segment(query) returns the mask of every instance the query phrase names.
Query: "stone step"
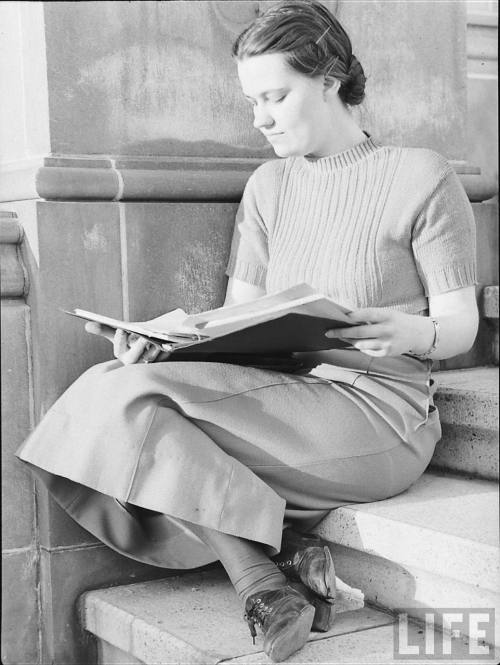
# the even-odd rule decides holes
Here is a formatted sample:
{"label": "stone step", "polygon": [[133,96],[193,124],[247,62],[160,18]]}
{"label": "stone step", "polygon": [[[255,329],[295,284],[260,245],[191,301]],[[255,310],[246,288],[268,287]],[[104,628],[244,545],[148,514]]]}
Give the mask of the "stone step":
{"label": "stone step", "polygon": [[[87,592],[79,599],[83,627],[98,638],[99,663],[145,663],[149,665],[169,663],[204,664],[226,662],[233,658],[247,658],[262,655],[262,637],[258,637],[254,646],[243,616],[242,607],[224,570],[217,568],[165,579]],[[363,595],[342,585],[338,593],[336,622],[329,633],[310,633],[313,641],[329,636],[335,636],[392,624],[394,620],[390,614],[371,608],[364,608]],[[110,660],[112,653],[121,660]]]}
{"label": "stone step", "polygon": [[443,437],[437,445],[431,464],[433,468],[444,469],[485,479],[498,480],[499,476],[498,451],[498,417],[499,371],[497,367],[480,367],[482,368],[465,369],[436,372],[434,376],[438,387],[435,398],[442,424]]}
{"label": "stone step", "polygon": [[[266,663],[271,662],[263,651],[260,633],[254,646],[242,617],[241,606],[225,574],[220,570],[209,570],[161,580],[87,592],[80,601],[83,626],[97,639],[97,662],[101,665],[164,665],[168,663],[192,665]],[[349,589],[341,588],[338,598],[338,611],[333,628],[327,633],[312,633],[306,646],[291,657],[286,662],[336,664],[359,663],[380,663],[386,665],[408,663],[408,659],[398,659],[393,647],[400,634],[399,621],[390,614],[368,607],[359,607],[360,598],[349,593]],[[407,645],[424,653],[424,636],[419,625],[409,622],[407,639],[400,642],[401,649]],[[468,657],[468,639],[451,638],[452,652],[463,663],[480,663],[485,661]],[[433,630],[436,656],[442,651],[442,634]],[[494,650],[489,645],[482,645],[483,650],[489,650],[495,658]],[[426,657],[426,663],[443,663]]]}
{"label": "stone step", "polygon": [[490,481],[452,477],[436,472],[427,472],[407,491],[395,497],[378,502],[345,506],[332,511],[315,530],[331,543],[337,574],[346,583],[360,588],[369,602],[384,609],[410,608],[410,615],[417,615],[420,608],[496,608],[497,622],[500,614],[498,496],[498,485]]}
{"label": "stone step", "polygon": [[[369,504],[355,504],[335,509],[315,530],[331,542],[340,588],[337,619],[331,632],[326,634],[312,633],[310,644],[290,661],[303,663],[400,662],[389,658],[393,648],[392,615],[386,611],[422,618],[422,611],[436,611],[436,624],[440,619],[439,609],[471,610],[479,608],[500,613],[498,546],[498,490],[494,482],[451,477],[428,471],[414,486],[397,497]],[[224,573],[219,570],[208,570],[162,580],[88,592],[81,598],[82,625],[98,639],[99,662],[106,665],[182,663],[267,663],[260,639],[253,648],[241,616],[241,607]],[[366,649],[366,643],[377,646],[368,661],[366,652],[349,651],[353,644]],[[377,607],[362,607],[364,600]]]}

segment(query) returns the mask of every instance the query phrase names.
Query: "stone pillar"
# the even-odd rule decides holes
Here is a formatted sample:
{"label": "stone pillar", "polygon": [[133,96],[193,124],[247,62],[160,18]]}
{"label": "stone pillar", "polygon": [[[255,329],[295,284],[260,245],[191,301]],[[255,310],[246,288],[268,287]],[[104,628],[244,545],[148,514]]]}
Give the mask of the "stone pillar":
{"label": "stone pillar", "polygon": [[[241,94],[229,49],[234,38],[266,3],[254,1],[174,2],[0,3],[0,17],[6,36],[2,52],[5,71],[0,92],[8,107],[0,157],[0,199],[5,209],[16,212],[25,234],[25,260],[30,276],[28,303],[31,309],[33,347],[32,352],[33,418],[36,423],[65,388],[87,367],[112,356],[108,343],[84,333],[82,324],[59,311],[78,307],[137,320],[152,317],[178,305],[191,312],[221,305],[225,283],[224,271],[236,207],[248,175],[260,163],[275,156],[253,124],[251,111]],[[473,200],[487,199],[478,169],[466,161],[465,9],[462,2],[400,3],[344,0],[324,3],[337,13],[352,36],[354,48],[368,74],[367,102],[358,113],[364,128],[383,141],[434,148],[452,160]],[[37,492],[36,573],[39,584],[41,662],[64,663],[88,662],[86,645],[78,628],[74,607],[77,596],[85,589],[168,574],[165,570],[140,565],[110,551],[77,526],[38,487]],[[23,662],[36,647],[23,642],[21,631],[14,637],[5,663]]]}
{"label": "stone pillar", "polygon": [[1,304],[2,428],[2,631],[2,663],[40,663],[39,630],[40,619],[38,586],[39,574],[39,553],[36,542],[37,525],[36,518],[34,484],[30,475],[14,458],[13,453],[29,433],[33,423],[33,388],[31,378],[31,354],[30,311],[24,300],[29,286],[21,254],[23,231],[14,213],[0,210]]}

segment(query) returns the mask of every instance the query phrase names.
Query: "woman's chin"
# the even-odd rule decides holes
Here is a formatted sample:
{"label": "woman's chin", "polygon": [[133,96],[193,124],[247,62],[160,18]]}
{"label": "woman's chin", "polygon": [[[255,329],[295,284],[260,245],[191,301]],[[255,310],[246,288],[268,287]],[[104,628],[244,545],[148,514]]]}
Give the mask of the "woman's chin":
{"label": "woman's chin", "polygon": [[272,146],[275,153],[278,157],[286,158],[287,157],[294,157],[303,155],[303,153],[286,146],[277,144]]}

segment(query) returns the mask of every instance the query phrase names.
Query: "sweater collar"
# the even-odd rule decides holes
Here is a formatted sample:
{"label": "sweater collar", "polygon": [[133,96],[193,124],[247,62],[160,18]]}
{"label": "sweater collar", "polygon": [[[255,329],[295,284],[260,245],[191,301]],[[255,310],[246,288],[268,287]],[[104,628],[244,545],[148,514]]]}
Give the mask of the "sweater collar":
{"label": "sweater collar", "polygon": [[338,153],[319,158],[315,158],[304,156],[299,159],[305,169],[318,173],[327,173],[354,165],[372,154],[381,147],[371,136],[367,134],[367,138],[363,141],[348,149]]}

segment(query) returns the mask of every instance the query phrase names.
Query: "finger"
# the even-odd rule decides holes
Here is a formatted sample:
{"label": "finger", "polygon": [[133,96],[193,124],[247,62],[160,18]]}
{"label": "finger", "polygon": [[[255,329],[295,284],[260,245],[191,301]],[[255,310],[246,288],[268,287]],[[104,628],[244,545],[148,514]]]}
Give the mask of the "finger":
{"label": "finger", "polygon": [[150,341],[146,338],[140,337],[125,353],[121,355],[119,359],[125,364],[134,364],[138,363],[143,362],[142,358],[145,351]]}
{"label": "finger", "polygon": [[128,333],[127,338],[127,342],[129,347],[131,347],[139,338],[140,340],[140,335],[136,334],[138,333]]}
{"label": "finger", "polygon": [[115,357],[120,358],[127,352],[128,348],[127,339],[127,335],[125,331],[121,329],[117,329],[114,336],[113,341],[113,350]]}
{"label": "finger", "polygon": [[161,348],[155,344],[150,343],[146,346],[145,350],[139,359],[139,362],[145,363],[149,363],[154,361],[158,356],[161,352]]}
{"label": "finger", "polygon": [[378,357],[383,357],[387,355],[388,355],[386,350],[384,349],[374,350],[376,349],[367,349],[363,350],[359,350],[363,353],[369,356]]}
{"label": "finger", "polygon": [[347,316],[354,322],[365,323],[375,323],[383,321],[387,319],[388,315],[387,311],[381,308],[364,308],[351,311]]}
{"label": "finger", "polygon": [[383,327],[379,324],[370,324],[366,325],[362,325],[348,328],[342,328],[332,329],[326,332],[325,336],[329,338],[340,338],[338,337],[353,339],[377,338],[379,336],[383,333]]}
{"label": "finger", "polygon": [[370,350],[377,351],[381,350],[386,349],[386,345],[376,339],[368,340],[352,340],[353,346],[359,350],[365,351]]}

